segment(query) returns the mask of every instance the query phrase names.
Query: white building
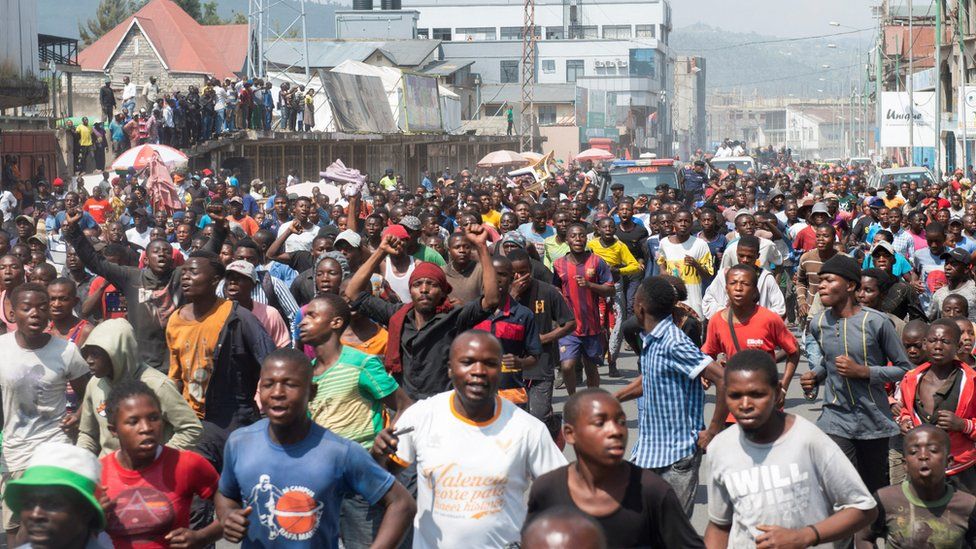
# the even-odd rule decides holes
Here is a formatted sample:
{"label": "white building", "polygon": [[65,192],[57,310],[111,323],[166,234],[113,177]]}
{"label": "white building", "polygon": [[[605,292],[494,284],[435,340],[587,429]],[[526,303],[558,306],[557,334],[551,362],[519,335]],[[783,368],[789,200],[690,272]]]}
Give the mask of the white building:
{"label": "white building", "polygon": [[[535,33],[538,39],[535,55],[535,87],[539,96],[554,96],[541,90],[550,85],[564,89],[566,84],[606,93],[606,104],[595,117],[590,104],[586,124],[579,128],[581,146],[587,146],[588,139],[609,137],[620,148],[630,148],[633,153],[648,151],[670,156],[672,136],[669,97],[673,97],[673,60],[667,43],[671,28],[671,7],[667,1],[600,0],[584,4],[576,0],[535,0]],[[518,83],[521,73],[523,0],[403,0],[403,9],[419,11],[417,37],[441,40],[443,59],[473,63],[471,70],[484,85]],[[539,102],[533,112],[540,126],[567,122],[564,116],[552,116],[555,106]],[[495,104],[498,100],[482,95],[481,105]]]}

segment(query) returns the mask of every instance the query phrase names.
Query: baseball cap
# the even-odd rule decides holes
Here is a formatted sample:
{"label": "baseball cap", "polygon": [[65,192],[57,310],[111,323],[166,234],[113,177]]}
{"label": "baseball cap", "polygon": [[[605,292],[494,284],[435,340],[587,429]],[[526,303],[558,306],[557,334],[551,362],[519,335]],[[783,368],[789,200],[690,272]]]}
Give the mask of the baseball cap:
{"label": "baseball cap", "polygon": [[962,218],[958,217],[953,217],[949,220],[948,225],[957,224],[963,224],[963,222]]}
{"label": "baseball cap", "polygon": [[969,265],[971,260],[971,256],[965,249],[957,247],[950,250],[944,253],[940,256],[943,259],[956,261],[965,265]]}
{"label": "baseball cap", "polygon": [[384,236],[391,235],[401,240],[409,239],[409,235],[406,229],[402,225],[398,225],[394,224],[396,225],[391,225],[384,229],[382,235]]}
{"label": "baseball cap", "polygon": [[825,214],[829,216],[829,211],[825,203],[819,202],[813,205],[811,212],[811,215],[819,213]]}
{"label": "baseball cap", "polygon": [[336,236],[334,245],[338,245],[340,242],[344,242],[353,248],[359,248],[361,245],[361,235],[354,231],[347,228]]}
{"label": "baseball cap", "polygon": [[234,196],[229,199],[229,203],[234,203],[243,204],[243,200],[242,198],[238,196]]}
{"label": "baseball cap", "polygon": [[895,256],[896,252],[892,244],[884,240],[882,240],[877,243],[873,245],[870,251],[870,255],[874,256],[878,249],[887,251],[890,255]]}
{"label": "baseball cap", "polygon": [[34,224],[34,219],[26,215],[22,214],[18,215],[15,219],[15,224],[20,222],[23,221],[29,224]]}
{"label": "baseball cap", "polygon": [[243,260],[235,260],[228,264],[225,269],[226,273],[234,272],[239,274],[252,280],[257,280],[254,265],[247,261]]}
{"label": "baseball cap", "polygon": [[399,224],[405,228],[412,231],[419,231],[421,228],[421,223],[418,217],[410,215],[402,217]]}
{"label": "baseball cap", "polygon": [[868,204],[870,208],[880,208],[884,206],[884,200],[878,197],[873,197],[868,200]]}
{"label": "baseball cap", "polygon": [[740,216],[747,215],[753,215],[753,212],[752,212],[747,209],[740,209],[736,214],[734,219],[738,219]]}

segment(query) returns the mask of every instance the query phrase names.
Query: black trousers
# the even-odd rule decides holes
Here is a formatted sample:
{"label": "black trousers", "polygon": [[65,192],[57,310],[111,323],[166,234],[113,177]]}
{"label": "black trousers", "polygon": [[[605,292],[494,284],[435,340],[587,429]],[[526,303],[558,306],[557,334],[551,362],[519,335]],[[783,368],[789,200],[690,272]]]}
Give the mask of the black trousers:
{"label": "black trousers", "polygon": [[836,443],[855,467],[868,489],[872,493],[881,488],[889,485],[889,470],[888,459],[889,437],[874,439],[860,440],[841,437],[834,435],[828,435]]}

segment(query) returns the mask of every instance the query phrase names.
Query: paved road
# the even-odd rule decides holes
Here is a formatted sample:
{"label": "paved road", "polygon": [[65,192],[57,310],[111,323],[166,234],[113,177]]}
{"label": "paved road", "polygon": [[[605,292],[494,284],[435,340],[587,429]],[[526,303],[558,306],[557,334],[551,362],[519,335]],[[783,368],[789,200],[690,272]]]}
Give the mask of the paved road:
{"label": "paved road", "polygon": [[[807,401],[804,397],[799,385],[799,376],[808,369],[804,359],[799,366],[788,393],[785,407],[788,412],[795,413],[813,421],[818,417],[820,410],[819,401]],[[624,352],[624,357],[617,362],[623,378],[610,379],[605,376],[606,368],[602,369],[602,387],[613,393],[637,376],[636,357],[631,353]],[[707,468],[702,466],[699,477],[702,482],[698,489],[692,523],[699,533],[703,534],[707,524],[706,491],[704,481],[707,477]],[[637,432],[637,414],[636,401],[624,402],[624,409],[628,419],[629,436],[628,443],[628,455],[636,440]],[[714,408],[714,392],[710,392],[707,396],[705,410],[706,424]],[[565,390],[559,390],[554,397],[554,406],[559,412],[567,397]],[[568,445],[565,451],[568,460],[574,459],[572,450]]]}
{"label": "paved road", "polygon": [[[811,402],[804,399],[802,391],[799,386],[799,376],[808,369],[805,360],[798,366],[796,375],[790,387],[786,402],[787,411],[801,415],[810,420],[815,420],[819,414],[820,406],[818,401]],[[601,368],[602,380],[602,387],[613,393],[637,376],[637,360],[633,354],[625,351],[622,358],[617,362],[623,378],[611,379],[606,377],[606,368]],[[698,489],[692,523],[699,533],[703,534],[707,524],[706,487],[702,482]],[[624,403],[624,409],[627,415],[629,432],[628,445],[628,457],[637,435],[637,416],[636,401]],[[567,398],[566,390],[557,390],[554,396],[554,408],[560,413]],[[705,418],[710,418],[714,407],[714,393],[709,393],[706,400]],[[567,459],[572,460],[574,456],[572,448],[567,446],[565,452]],[[222,541],[216,545],[221,549],[228,549],[235,546]],[[700,472],[700,479],[707,479],[707,469],[704,465]]]}

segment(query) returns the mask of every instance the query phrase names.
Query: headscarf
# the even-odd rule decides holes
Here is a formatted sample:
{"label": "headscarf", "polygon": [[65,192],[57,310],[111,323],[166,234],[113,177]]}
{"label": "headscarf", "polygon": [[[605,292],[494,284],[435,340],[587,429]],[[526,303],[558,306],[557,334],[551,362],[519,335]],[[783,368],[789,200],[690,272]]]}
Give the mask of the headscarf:
{"label": "headscarf", "polygon": [[[402,372],[401,338],[404,323],[408,315],[412,312],[414,305],[410,303],[403,306],[390,318],[388,325],[388,341],[385,359],[385,365],[388,372],[395,373]],[[435,314],[446,312],[453,307],[447,296],[452,292],[452,287],[447,280],[445,273],[438,265],[428,262],[418,262],[409,278],[409,283],[411,287],[416,280],[426,278],[434,280],[443,291],[444,299],[435,309]]]}

